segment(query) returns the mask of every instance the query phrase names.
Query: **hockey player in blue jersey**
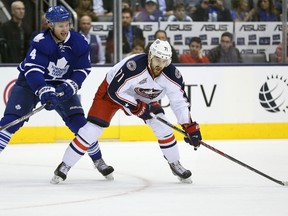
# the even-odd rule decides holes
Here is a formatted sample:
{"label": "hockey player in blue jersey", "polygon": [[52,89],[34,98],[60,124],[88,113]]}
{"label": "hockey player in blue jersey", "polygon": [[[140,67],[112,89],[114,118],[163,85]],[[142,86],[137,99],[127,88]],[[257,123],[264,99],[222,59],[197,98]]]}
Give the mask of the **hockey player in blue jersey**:
{"label": "hockey player in blue jersey", "polygon": [[[91,71],[89,46],[83,35],[70,29],[70,13],[62,6],[48,7],[46,17],[49,27],[46,31],[39,33],[33,40],[25,59],[19,64],[18,69],[20,73],[9,98],[3,117],[0,122],[0,126],[5,125],[31,112],[39,101],[43,104],[46,104],[45,109],[50,110],[55,110],[61,117],[65,123],[73,133],[77,134],[78,130],[87,123],[80,101],[76,93],[80,89],[83,82]],[[88,150],[90,156],[99,172],[106,177],[112,179],[113,167],[106,165],[103,159],[98,143],[93,143]],[[23,126],[24,122],[22,122],[0,132],[0,152],[7,146],[12,136],[19,128]],[[81,154],[81,150],[73,149],[77,153]]]}
{"label": "hockey player in blue jersey", "polygon": [[[175,66],[170,64],[172,55],[171,48],[168,42],[157,39],[152,44],[148,54],[138,54],[125,58],[113,67],[107,74],[95,95],[93,102],[88,114],[88,122],[79,130],[78,134],[70,144],[65,154],[71,157],[64,157],[64,159],[58,167],[52,180],[58,179],[62,176],[66,177],[69,170],[81,157],[85,153],[85,149],[89,149],[95,142],[98,143],[98,138],[102,133],[104,128],[109,126],[112,118],[118,109],[122,109],[128,115],[134,115],[144,120],[147,125],[151,127],[158,140],[159,146],[172,171],[182,182],[191,183],[191,171],[184,168],[179,161],[180,158],[176,139],[171,128],[156,119],[151,117],[150,112],[158,115],[162,118],[167,120],[164,114],[164,111],[158,102],[166,95],[179,124],[181,124],[187,135],[184,140],[197,148],[200,144],[201,136],[199,125],[192,120],[190,113],[190,106],[184,90],[184,82],[181,74]],[[72,150],[75,148],[79,148],[83,146],[81,154]]]}

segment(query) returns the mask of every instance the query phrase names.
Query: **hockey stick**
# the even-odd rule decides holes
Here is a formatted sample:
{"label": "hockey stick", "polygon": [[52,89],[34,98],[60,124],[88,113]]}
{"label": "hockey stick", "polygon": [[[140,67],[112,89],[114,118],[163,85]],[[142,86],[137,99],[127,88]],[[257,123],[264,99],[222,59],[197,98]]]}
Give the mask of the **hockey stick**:
{"label": "hockey stick", "polygon": [[[39,107],[35,109],[29,113],[9,123],[1,127],[0,128],[0,133],[3,129],[4,130],[17,124],[29,118],[33,115],[39,112],[43,109],[45,108],[46,104],[44,104]],[[55,96],[59,97],[63,95],[64,94],[62,91],[61,93],[57,93],[57,95]]]}
{"label": "hockey stick", "polygon": [[0,128],[0,133],[3,129],[4,130],[21,122],[29,118],[33,115],[37,113],[43,109],[44,109],[44,108],[46,104],[44,104],[39,107],[35,109],[29,113],[9,123],[1,127]]}
{"label": "hockey stick", "polygon": [[[288,186],[288,182],[281,181],[274,178],[244,163],[215,148],[202,141],[200,141],[201,145],[202,145],[211,150],[232,161],[262,176],[274,182],[283,186]],[[151,116],[156,119],[170,127],[177,131],[181,133],[185,136],[187,136],[186,132],[179,128],[175,126],[169,122],[156,115],[152,113],[150,113]]]}

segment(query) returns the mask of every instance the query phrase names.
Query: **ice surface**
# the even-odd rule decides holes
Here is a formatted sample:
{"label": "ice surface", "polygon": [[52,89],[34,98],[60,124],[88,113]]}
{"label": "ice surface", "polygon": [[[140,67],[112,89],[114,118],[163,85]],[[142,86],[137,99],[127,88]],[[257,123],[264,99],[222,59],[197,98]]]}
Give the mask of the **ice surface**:
{"label": "ice surface", "polygon": [[[288,187],[280,185],[243,167],[224,157],[202,146],[196,151],[190,146],[183,142],[179,142],[182,165],[192,171],[193,184],[183,184],[172,174],[156,142],[100,142],[104,160],[115,168],[114,181],[106,181],[93,167],[89,158],[86,154],[70,171],[66,181],[58,185],[53,185],[49,183],[55,169],[62,159],[63,154],[68,144],[39,144],[9,145],[0,155],[0,216],[52,216],[56,215],[67,216],[91,215],[96,216],[230,216],[288,216]],[[225,141],[207,141],[208,144],[268,175],[282,181],[288,181],[288,140],[227,140]]]}

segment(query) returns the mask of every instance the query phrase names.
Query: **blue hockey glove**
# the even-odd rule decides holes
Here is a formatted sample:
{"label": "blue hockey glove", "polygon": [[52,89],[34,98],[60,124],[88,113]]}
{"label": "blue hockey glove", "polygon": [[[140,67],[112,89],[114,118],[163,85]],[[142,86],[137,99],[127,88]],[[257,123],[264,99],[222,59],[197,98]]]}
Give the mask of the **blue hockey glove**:
{"label": "blue hockey glove", "polygon": [[153,117],[150,114],[151,112],[155,114],[163,113],[164,115],[164,111],[160,104],[156,102],[153,102],[149,104],[144,103],[144,102],[137,99],[137,108],[135,110],[131,110],[132,113],[140,118],[144,120],[150,119]]}
{"label": "blue hockey glove", "polygon": [[41,104],[46,104],[45,109],[47,110],[51,110],[55,109],[58,104],[58,99],[56,95],[55,88],[51,86],[45,86],[38,90],[36,94],[39,95],[39,98],[41,102]]}
{"label": "blue hockey glove", "polygon": [[196,150],[200,145],[200,140],[202,140],[202,138],[199,125],[195,122],[193,122],[189,124],[183,124],[182,127],[184,129],[187,134],[188,135],[184,137],[184,141],[191,145],[195,147],[194,149]]}
{"label": "blue hockey glove", "polygon": [[64,101],[68,99],[72,96],[76,94],[78,90],[78,86],[77,83],[72,80],[68,79],[61,84],[56,87],[56,92],[58,96],[59,94],[59,100]]}

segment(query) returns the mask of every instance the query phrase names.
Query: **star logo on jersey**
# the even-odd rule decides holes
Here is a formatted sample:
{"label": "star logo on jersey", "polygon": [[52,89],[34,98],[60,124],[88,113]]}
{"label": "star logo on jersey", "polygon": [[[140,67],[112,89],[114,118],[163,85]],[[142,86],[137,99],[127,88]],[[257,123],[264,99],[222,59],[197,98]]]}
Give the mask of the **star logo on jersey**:
{"label": "star logo on jersey", "polygon": [[49,64],[48,68],[47,68],[49,72],[48,74],[54,79],[58,78],[62,78],[67,72],[69,68],[69,65],[67,65],[67,61],[64,56],[63,58],[59,59],[58,60],[56,66],[54,62],[49,62]]}
{"label": "star logo on jersey", "polygon": [[145,98],[152,99],[153,99],[159,96],[162,92],[162,90],[152,89],[151,89],[135,88],[134,91],[139,95]]}

